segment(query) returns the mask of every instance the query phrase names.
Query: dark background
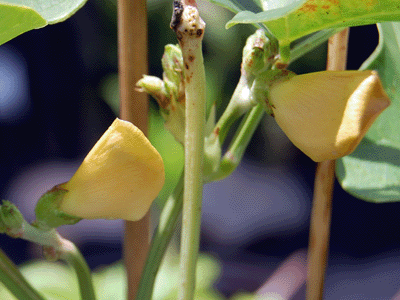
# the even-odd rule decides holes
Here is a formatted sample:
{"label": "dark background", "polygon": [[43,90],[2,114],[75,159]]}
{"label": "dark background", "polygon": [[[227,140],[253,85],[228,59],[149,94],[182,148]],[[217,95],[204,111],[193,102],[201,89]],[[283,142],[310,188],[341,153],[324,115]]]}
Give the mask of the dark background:
{"label": "dark background", "polygon": [[[102,86],[109,75],[117,72],[116,6],[114,2],[97,0],[89,2],[71,18],[64,22],[25,33],[0,47],[0,61],[7,62],[13,69],[13,76],[22,82],[27,91],[21,96],[26,101],[19,113],[8,114],[0,88],[0,160],[0,195],[2,199],[19,193],[10,193],[10,186],[15,186],[16,178],[41,162],[56,161],[75,164],[81,160],[115,118],[114,113],[104,100]],[[237,180],[255,167],[261,178],[269,178],[268,170],[273,169],[280,174],[290,173],[297,178],[303,191],[301,212],[304,217],[283,233],[271,226],[263,227],[262,223],[248,225],[244,219],[243,226],[253,226],[248,231],[254,233],[243,238],[237,237],[228,241],[223,239],[223,229],[220,237],[211,234],[213,223],[204,216],[205,228],[202,234],[201,250],[212,254],[223,261],[223,275],[216,286],[227,296],[239,290],[253,291],[270,275],[271,267],[264,274],[259,267],[268,265],[272,257],[275,264],[296,250],[307,247],[309,214],[314,176],[315,164],[290,144],[270,117],[265,117],[250,144],[242,165],[232,180]],[[399,203],[379,204],[368,203],[350,196],[335,183],[330,249],[332,260],[330,268],[346,265],[362,265],[355,271],[362,273],[366,265],[380,259],[387,259],[393,266],[399,262],[397,255],[400,244]],[[241,25],[225,30],[224,25],[231,13],[221,16],[211,10],[206,20],[207,26],[211,27],[212,37],[206,38],[204,48],[207,74],[215,80],[213,95],[218,95],[218,106],[221,113],[238,81],[242,47],[248,35],[253,32],[253,27]],[[149,44],[150,74],[160,76],[162,72],[160,61],[165,43],[177,43],[169,26],[171,7],[167,1],[150,1],[149,6]],[[77,238],[78,243],[92,268],[119,260],[121,256],[121,240],[102,239],[96,234]],[[365,26],[351,29],[350,35],[348,69],[357,69],[375,48],[378,40],[376,26]],[[28,243],[0,235],[0,246],[18,265],[37,255]],[[290,66],[297,73],[321,70],[325,68],[326,44]],[[212,187],[206,189],[204,201],[212,201]],[[399,280],[392,285],[393,293],[400,287]],[[304,291],[300,291],[297,299],[302,299]],[[328,274],[335,274],[335,269],[328,269]],[[20,192],[29,197],[29,190]],[[358,299],[379,299],[365,296]],[[377,267],[376,274],[383,271]],[[253,186],[242,186],[244,190]]]}

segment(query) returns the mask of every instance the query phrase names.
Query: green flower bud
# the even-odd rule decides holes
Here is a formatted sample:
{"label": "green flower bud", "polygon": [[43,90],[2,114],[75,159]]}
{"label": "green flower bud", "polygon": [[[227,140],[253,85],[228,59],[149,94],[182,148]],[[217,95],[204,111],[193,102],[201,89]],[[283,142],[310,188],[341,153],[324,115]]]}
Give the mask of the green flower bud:
{"label": "green flower bud", "polygon": [[[3,223],[1,216],[0,218],[0,233],[5,233],[7,230],[7,228],[4,222]],[[1,207],[0,205],[0,209],[1,211]]]}
{"label": "green flower bud", "polygon": [[163,74],[163,80],[153,76],[149,76],[145,75],[136,85],[138,86],[138,91],[148,93],[155,98],[161,108],[161,114],[165,121],[165,126],[172,134],[178,142],[183,143],[184,139],[185,117],[185,88],[183,66],[183,59],[180,47],[176,45],[166,45],[164,54],[162,58]]}
{"label": "green flower bud", "polygon": [[3,224],[5,225],[6,229],[5,231],[7,235],[8,235],[15,238],[21,237],[23,233],[25,224],[26,222],[23,217],[21,213],[15,205],[8,201],[3,200],[3,202],[0,209],[0,216]]}
{"label": "green flower bud", "polygon": [[159,78],[154,76],[144,75],[143,74],[143,78],[139,80],[136,84],[137,88],[137,91],[141,92],[145,92],[151,95],[163,109],[167,109],[170,103],[170,99],[169,94],[166,90],[164,84],[164,82]]}
{"label": "green flower bud", "polygon": [[272,50],[270,41],[269,40],[262,29],[259,29],[252,35],[247,39],[245,46],[243,50],[242,67],[247,72],[254,75],[257,75],[271,66],[275,55]]}
{"label": "green flower bud", "polygon": [[182,83],[184,78],[183,69],[183,59],[181,50],[178,45],[169,44],[165,46],[165,50],[163,56],[161,60],[164,73],[163,74],[163,80],[165,81],[167,80],[172,82],[178,87]]}

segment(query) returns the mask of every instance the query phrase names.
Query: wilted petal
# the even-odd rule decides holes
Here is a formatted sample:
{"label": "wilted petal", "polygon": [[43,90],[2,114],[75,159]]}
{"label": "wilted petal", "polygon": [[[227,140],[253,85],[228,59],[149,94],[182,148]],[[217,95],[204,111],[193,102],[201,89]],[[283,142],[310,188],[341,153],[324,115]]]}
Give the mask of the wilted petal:
{"label": "wilted petal", "polygon": [[149,209],[150,205],[160,191],[164,183],[164,166],[161,156],[139,129],[129,122],[116,119],[95,145],[86,157],[81,165],[70,181],[60,186],[60,187],[69,191],[63,196],[60,209],[68,214],[87,219],[95,219],[99,218],[110,219],[123,219],[133,221],[141,219]]}

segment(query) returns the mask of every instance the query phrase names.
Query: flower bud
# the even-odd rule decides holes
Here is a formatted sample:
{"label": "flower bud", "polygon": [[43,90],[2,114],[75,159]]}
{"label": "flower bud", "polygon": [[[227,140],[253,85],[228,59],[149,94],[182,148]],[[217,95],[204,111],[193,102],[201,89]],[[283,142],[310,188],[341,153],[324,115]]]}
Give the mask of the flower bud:
{"label": "flower bud", "polygon": [[389,105],[390,101],[383,88],[378,75],[375,71],[327,71],[295,76],[287,76],[286,80],[280,79],[269,84],[268,104],[278,124],[294,144],[307,155],[316,162],[338,158],[350,154],[357,146],[379,114]]}
{"label": "flower bud", "polygon": [[143,78],[139,80],[136,84],[137,87],[137,91],[141,92],[145,92],[151,95],[159,104],[162,108],[166,108],[169,104],[170,100],[168,94],[166,93],[163,81],[159,78],[155,76],[143,75]]}
{"label": "flower bud", "polygon": [[267,69],[271,65],[274,54],[271,48],[271,44],[265,33],[262,29],[259,29],[247,39],[245,46],[243,49],[242,68],[247,72],[251,74],[256,75]]}
{"label": "flower bud", "polygon": [[144,75],[142,79],[137,82],[138,91],[149,93],[158,103],[161,109],[160,112],[165,121],[165,126],[175,138],[179,142],[183,144],[184,140],[185,116],[185,89],[182,52],[179,46],[170,44],[165,46],[165,51],[162,58],[163,74],[163,80],[153,76]]}
{"label": "flower bud", "polygon": [[64,195],[59,208],[67,214],[87,219],[122,219],[132,221],[137,221],[145,215],[164,184],[164,166],[161,156],[139,129],[129,122],[116,119],[95,145],[86,157],[81,165],[70,181],[59,186],[67,191]]}
{"label": "flower bud", "polygon": [[[4,222],[3,223],[1,216],[0,219],[0,233],[5,233],[7,228]],[[1,211],[1,207],[0,205],[0,209]]]}
{"label": "flower bud", "polygon": [[176,45],[168,44],[165,48],[163,56],[161,60],[164,73],[163,72],[163,77],[164,81],[167,80],[179,87],[184,78],[183,69],[183,60],[182,53],[180,47]]}
{"label": "flower bud", "polygon": [[19,210],[15,205],[8,201],[3,200],[0,210],[0,217],[3,225],[5,226],[6,230],[5,229],[6,234],[12,237],[17,238],[23,235],[24,227],[26,222],[24,218]]}

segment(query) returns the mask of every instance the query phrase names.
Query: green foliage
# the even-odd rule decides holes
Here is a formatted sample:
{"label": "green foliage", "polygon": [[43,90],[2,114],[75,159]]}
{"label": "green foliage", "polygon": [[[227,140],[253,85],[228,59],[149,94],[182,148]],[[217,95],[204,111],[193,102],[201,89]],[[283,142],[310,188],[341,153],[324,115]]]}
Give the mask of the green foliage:
{"label": "green foliage", "polygon": [[[72,269],[62,264],[43,261],[34,261],[20,267],[22,273],[29,282],[44,296],[48,299],[57,300],[63,300],[80,299],[78,282]],[[122,263],[117,263],[96,271],[93,275],[93,279],[97,297],[98,300],[117,300],[126,299],[126,275],[124,267]],[[213,285],[220,275],[221,268],[217,260],[209,256],[200,254],[197,268],[197,287],[195,300],[222,300],[226,299],[214,290]],[[158,284],[156,285],[153,300],[168,300],[176,299],[179,276],[179,257],[176,252],[168,251],[157,277]],[[16,298],[6,290],[4,286],[0,282],[0,299],[5,300],[15,300]]]}
{"label": "green foliage", "polygon": [[[241,11],[231,20],[226,25],[227,28],[240,23],[252,24],[257,23],[263,23],[268,29],[279,41],[281,51],[287,49],[292,41],[317,31],[329,28],[338,28],[350,26],[357,26],[389,21],[397,21],[400,17],[400,4],[398,0],[365,1],[365,0],[342,1],[322,0],[289,0],[283,1],[279,0],[262,2],[264,11],[257,13],[249,11]],[[289,60],[289,57],[283,57],[284,60]],[[216,1],[219,5],[223,4]],[[224,5],[226,7],[225,0]]]}
{"label": "green foliage", "polygon": [[[72,269],[67,268],[65,265],[43,261],[35,261],[20,267],[21,272],[27,280],[35,288],[47,299],[58,300],[80,299],[78,282]],[[0,286],[0,299],[5,300],[17,300],[1,283]]]}
{"label": "green foliage", "polygon": [[378,71],[385,89],[392,101],[391,105],[381,114],[370,129],[361,143],[353,153],[337,161],[336,173],[339,181],[343,188],[351,194],[362,199],[379,203],[396,201],[400,201],[400,133],[399,135],[400,121],[399,115],[400,107],[400,80],[398,76],[400,73],[400,23],[384,23],[378,25],[380,36],[380,41],[378,47],[367,61],[363,64],[362,69],[374,69]]}
{"label": "green foliage", "polygon": [[23,33],[33,29],[41,28],[49,24],[57,23],[65,20],[75,13],[80,8],[85,4],[87,0],[37,0],[33,1],[25,0],[4,0],[0,5],[0,45]]}

